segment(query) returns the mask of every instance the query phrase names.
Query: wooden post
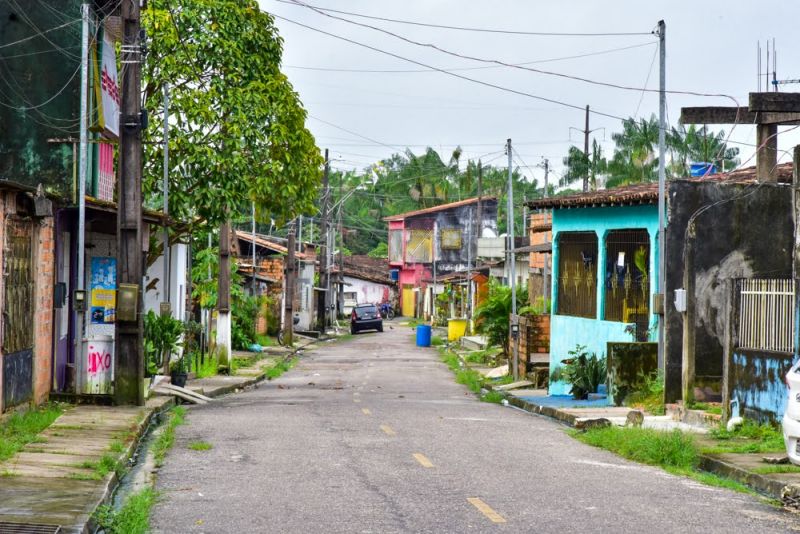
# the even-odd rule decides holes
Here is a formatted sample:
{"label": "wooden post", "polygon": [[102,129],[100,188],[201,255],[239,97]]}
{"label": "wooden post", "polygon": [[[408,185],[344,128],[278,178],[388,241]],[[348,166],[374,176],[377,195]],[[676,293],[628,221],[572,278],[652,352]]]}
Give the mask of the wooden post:
{"label": "wooden post", "polygon": [[757,124],[757,151],[756,164],[757,178],[759,182],[777,182],[777,147],[778,143],[777,136],[777,124]]}
{"label": "wooden post", "polygon": [[121,60],[126,69],[121,81],[121,121],[119,151],[120,166],[118,185],[117,245],[117,284],[134,284],[138,286],[137,312],[135,321],[116,321],[115,326],[115,371],[114,392],[116,404],[144,404],[144,392],[143,387],[144,371],[141,310],[143,298],[141,288],[143,277],[142,206],[141,71],[140,8],[138,2],[122,2],[121,12],[123,41]]}
{"label": "wooden post", "polygon": [[695,378],[695,320],[696,310],[694,261],[695,231],[694,221],[691,221],[687,229],[686,240],[684,247],[684,289],[686,293],[686,311],[683,316],[682,384],[682,397],[685,408],[694,403],[693,395]]}
{"label": "wooden post", "polygon": [[723,368],[722,391],[722,422],[725,423],[730,419],[730,403],[733,385],[732,369],[733,355],[736,343],[736,328],[739,323],[738,302],[736,295],[737,284],[735,280],[730,279],[726,281],[726,298],[724,308],[722,311],[724,317],[728,317],[725,330],[725,337],[723,341]]}
{"label": "wooden post", "polygon": [[219,264],[217,310],[217,343],[220,367],[229,367],[231,352],[231,325],[230,302],[230,248],[231,226],[230,219],[220,225],[219,246]]}
{"label": "wooden post", "polygon": [[323,176],[321,210],[321,234],[320,239],[321,243],[319,257],[320,285],[324,292],[323,300],[324,304],[318,312],[318,319],[320,331],[324,334],[327,328],[327,321],[330,302],[328,254],[329,238],[328,212],[329,196],[329,162],[328,149],[325,149],[325,164]]}
{"label": "wooden post", "polygon": [[293,345],[293,311],[295,279],[295,249],[296,245],[295,240],[295,232],[294,223],[291,223],[288,234],[287,247],[287,254],[285,262],[285,286],[284,305],[283,322],[284,342],[287,347]]}

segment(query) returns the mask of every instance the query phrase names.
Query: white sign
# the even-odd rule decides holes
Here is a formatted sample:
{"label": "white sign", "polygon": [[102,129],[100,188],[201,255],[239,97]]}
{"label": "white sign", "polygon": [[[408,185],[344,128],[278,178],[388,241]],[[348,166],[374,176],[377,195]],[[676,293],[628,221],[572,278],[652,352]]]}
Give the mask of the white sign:
{"label": "white sign", "polygon": [[101,103],[102,107],[102,124],[107,132],[119,137],[120,94],[120,90],[117,69],[115,44],[106,33],[103,38],[102,57],[100,71],[100,83],[102,99]]}

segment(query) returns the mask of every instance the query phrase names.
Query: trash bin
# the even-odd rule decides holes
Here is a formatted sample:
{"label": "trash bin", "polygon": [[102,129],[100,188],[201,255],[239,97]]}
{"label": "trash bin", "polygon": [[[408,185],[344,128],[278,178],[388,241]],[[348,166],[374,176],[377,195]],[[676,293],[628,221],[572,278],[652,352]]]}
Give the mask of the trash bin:
{"label": "trash bin", "polygon": [[416,345],[420,347],[430,347],[431,343],[431,325],[418,325],[416,328]]}
{"label": "trash bin", "polygon": [[467,326],[467,319],[450,318],[452,319],[448,319],[448,342],[456,341],[465,335]]}
{"label": "trash bin", "polygon": [[786,408],[782,422],[782,426],[784,441],[786,447],[787,455],[792,463],[796,465],[800,465],[800,360],[791,367],[786,376],[786,383],[789,389]]}

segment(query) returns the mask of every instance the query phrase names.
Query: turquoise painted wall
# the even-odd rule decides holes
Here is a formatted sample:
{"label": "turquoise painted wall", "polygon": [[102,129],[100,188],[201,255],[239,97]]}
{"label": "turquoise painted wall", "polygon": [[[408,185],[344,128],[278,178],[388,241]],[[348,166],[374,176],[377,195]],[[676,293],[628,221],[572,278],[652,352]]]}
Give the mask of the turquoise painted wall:
{"label": "turquoise painted wall", "polygon": [[[606,262],[605,239],[610,231],[628,229],[647,229],[650,240],[650,296],[658,292],[658,211],[655,205],[567,208],[553,210],[552,230],[554,246],[553,255],[553,266],[556,271],[552,279],[553,313],[551,320],[550,363],[551,371],[560,366],[560,362],[569,357],[568,353],[578,345],[586,346],[589,351],[605,358],[607,343],[611,341],[629,342],[633,339],[625,330],[627,323],[603,320],[605,298],[604,277],[603,270]],[[596,263],[598,284],[597,299],[597,316],[593,319],[560,315],[556,315],[558,295],[558,237],[559,233],[593,231],[598,236],[598,259]],[[550,384],[549,394],[554,395],[567,395],[571,387],[562,381]],[[657,316],[651,313],[650,324],[657,325]],[[654,329],[650,340],[657,341],[657,333]]]}

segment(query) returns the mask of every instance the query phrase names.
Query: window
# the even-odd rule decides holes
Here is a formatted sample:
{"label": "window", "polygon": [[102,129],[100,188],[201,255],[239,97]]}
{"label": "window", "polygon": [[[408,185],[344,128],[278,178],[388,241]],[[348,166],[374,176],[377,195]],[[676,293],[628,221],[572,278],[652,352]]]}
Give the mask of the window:
{"label": "window", "polygon": [[440,233],[440,246],[442,250],[460,250],[462,247],[462,233],[460,228],[451,228],[449,229],[442,229]]}
{"label": "window", "polygon": [[409,240],[406,249],[406,262],[411,263],[432,263],[432,231],[428,230],[411,230]]}
{"label": "window", "polygon": [[650,291],[650,239],[647,231],[642,229],[624,230],[609,232],[606,239],[606,263],[604,271],[605,303],[604,316],[605,320],[636,324],[636,337],[638,341],[646,341],[650,317],[649,303]]}
{"label": "window", "polygon": [[402,251],[402,240],[403,230],[390,230],[388,236],[388,257],[390,263],[401,263],[403,258]]}
{"label": "window", "polygon": [[795,331],[794,311],[795,307],[795,281],[790,279],[748,279],[736,281],[739,294],[739,303],[738,348],[792,353],[794,345]]}
{"label": "window", "polygon": [[594,232],[569,232],[558,234],[558,275],[557,314],[590,318],[596,318],[597,264],[598,240]]}

